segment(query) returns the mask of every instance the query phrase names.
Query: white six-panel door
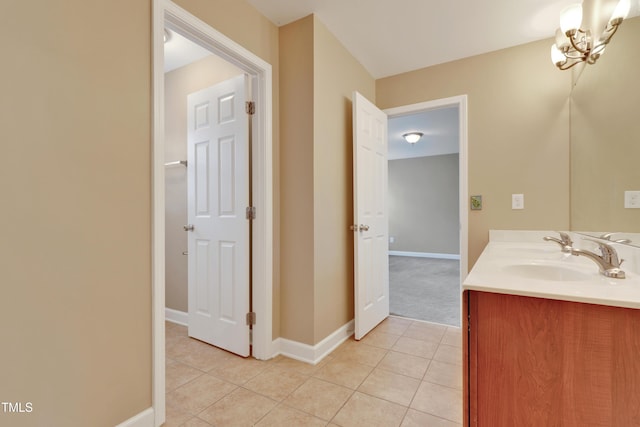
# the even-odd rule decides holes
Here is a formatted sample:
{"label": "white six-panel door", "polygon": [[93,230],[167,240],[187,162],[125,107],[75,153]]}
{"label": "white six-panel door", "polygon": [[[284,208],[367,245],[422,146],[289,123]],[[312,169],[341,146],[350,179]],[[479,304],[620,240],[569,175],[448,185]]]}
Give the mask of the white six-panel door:
{"label": "white six-panel door", "polygon": [[354,224],[355,320],[355,338],[359,340],[389,315],[388,232],[387,182],[388,168],[387,157],[387,115],[358,92],[354,92],[352,100],[353,104],[354,186]]}
{"label": "white six-panel door", "polygon": [[188,287],[189,335],[195,338],[243,356],[248,356],[250,352],[250,332],[246,322],[246,315],[249,310],[249,242],[250,237],[249,224],[246,218],[246,208],[249,204],[249,173],[248,117],[245,111],[245,75],[241,75],[188,96],[188,211],[189,232],[188,243]]}

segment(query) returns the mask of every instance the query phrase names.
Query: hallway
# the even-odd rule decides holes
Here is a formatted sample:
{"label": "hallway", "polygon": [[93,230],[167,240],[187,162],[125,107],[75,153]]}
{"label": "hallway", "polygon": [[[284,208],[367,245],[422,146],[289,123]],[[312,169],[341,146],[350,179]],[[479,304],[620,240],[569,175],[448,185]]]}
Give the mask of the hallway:
{"label": "hallway", "polygon": [[389,317],[359,343],[351,338],[315,366],[281,356],[268,361],[241,358],[188,337],[184,326],[166,323],[166,358],[167,426],[205,427],[210,426],[434,426],[449,427],[460,426],[462,422],[462,403],[461,332],[458,328],[395,317]]}

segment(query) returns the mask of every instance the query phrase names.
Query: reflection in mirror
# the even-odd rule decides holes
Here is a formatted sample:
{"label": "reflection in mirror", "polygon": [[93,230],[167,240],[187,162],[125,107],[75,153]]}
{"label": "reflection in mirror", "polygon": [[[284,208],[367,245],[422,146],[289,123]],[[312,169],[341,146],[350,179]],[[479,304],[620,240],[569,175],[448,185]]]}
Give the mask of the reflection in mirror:
{"label": "reflection in mirror", "polygon": [[622,232],[608,232],[586,231],[576,231],[576,233],[582,234],[590,238],[595,238],[612,243],[617,243],[626,244],[634,246],[640,247],[640,233]]}
{"label": "reflection in mirror", "polygon": [[637,45],[640,35],[640,16],[625,21],[597,64],[585,68],[571,94],[570,130],[571,150],[571,230],[591,230],[590,235],[598,237],[608,232],[617,232],[609,237],[611,241],[622,240],[631,240],[633,245],[640,246],[638,235],[640,231],[640,208],[625,208],[625,191],[640,191],[640,77],[640,50]]}

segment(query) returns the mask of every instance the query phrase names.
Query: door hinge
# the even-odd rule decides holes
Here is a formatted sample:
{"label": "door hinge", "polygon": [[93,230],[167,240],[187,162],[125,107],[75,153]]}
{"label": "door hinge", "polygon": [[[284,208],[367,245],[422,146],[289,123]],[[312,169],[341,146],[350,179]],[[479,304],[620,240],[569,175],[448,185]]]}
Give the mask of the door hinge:
{"label": "door hinge", "polygon": [[254,312],[248,312],[246,315],[246,324],[250,326],[256,324],[256,313]]}
{"label": "door hinge", "polygon": [[253,115],[255,112],[255,102],[251,101],[246,101],[245,105],[246,113],[249,115]]}
{"label": "door hinge", "polygon": [[256,218],[256,208],[254,207],[247,207],[246,210],[246,219],[251,220],[255,220]]}

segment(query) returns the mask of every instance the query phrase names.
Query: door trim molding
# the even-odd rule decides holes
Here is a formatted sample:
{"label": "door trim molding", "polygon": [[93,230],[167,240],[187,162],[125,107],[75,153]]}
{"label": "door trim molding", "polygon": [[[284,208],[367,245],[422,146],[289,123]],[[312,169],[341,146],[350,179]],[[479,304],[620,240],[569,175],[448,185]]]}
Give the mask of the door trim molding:
{"label": "door trim molding", "polygon": [[147,408],[147,409],[128,419],[117,425],[116,427],[154,427],[154,412],[153,408]]}
{"label": "door trim molding", "polygon": [[430,110],[445,107],[457,106],[459,111],[459,203],[460,239],[460,288],[462,291],[462,285],[468,273],[468,202],[469,198],[468,193],[468,99],[467,95],[455,96],[392,108],[382,110],[390,117]]}
{"label": "door trim molding", "polygon": [[271,65],[185,10],[168,0],[153,0],[152,56],[153,62],[152,197],[152,348],[152,403],[155,414],[155,425],[160,426],[165,420],[165,330],[164,326],[165,312],[165,234],[164,132],[164,28],[168,26],[207,48],[215,54],[234,64],[252,76],[253,92],[257,108],[254,117],[253,145],[253,204],[257,210],[257,216],[253,224],[253,262],[254,280],[252,294],[254,311],[258,321],[253,330],[253,355],[258,359],[268,359],[272,354],[272,348],[273,212],[272,79],[272,69]]}

